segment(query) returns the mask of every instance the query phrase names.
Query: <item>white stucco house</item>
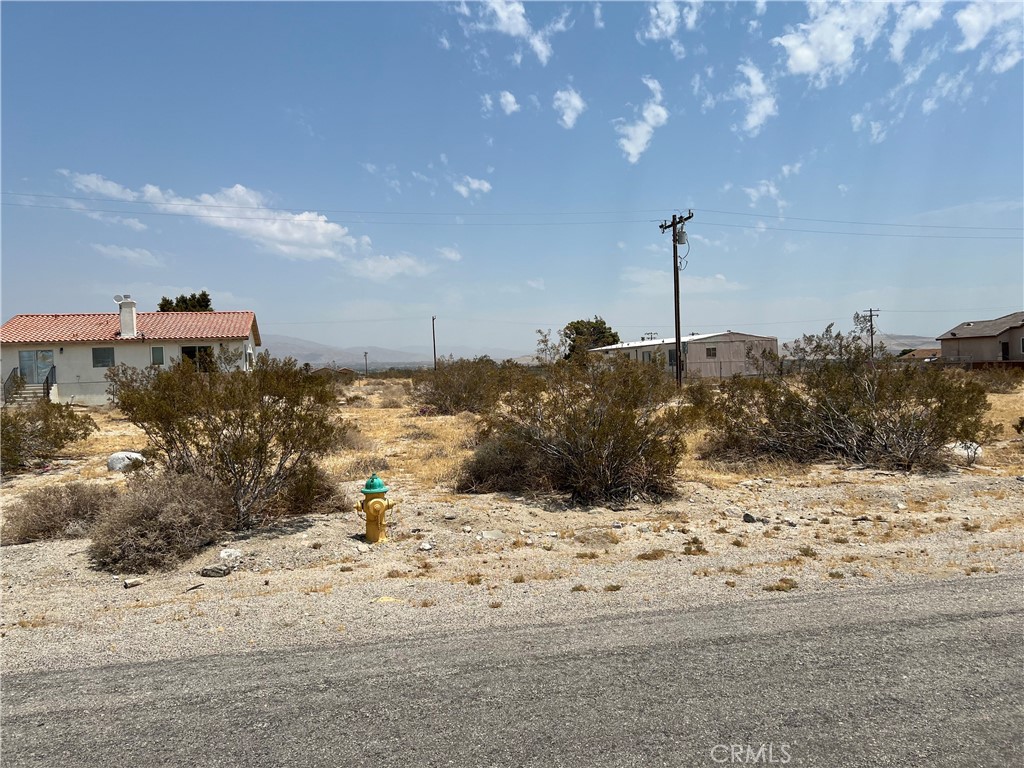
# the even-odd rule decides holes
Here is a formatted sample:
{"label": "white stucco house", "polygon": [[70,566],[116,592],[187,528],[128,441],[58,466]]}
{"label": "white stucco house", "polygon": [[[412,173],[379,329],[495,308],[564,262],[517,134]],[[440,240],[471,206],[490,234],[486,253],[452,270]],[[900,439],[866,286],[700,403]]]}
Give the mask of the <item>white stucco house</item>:
{"label": "white stucco house", "polygon": [[100,406],[108,401],[106,375],[107,368],[123,363],[138,368],[168,365],[184,356],[194,360],[225,350],[242,353],[241,365],[248,370],[255,358],[255,348],[262,345],[254,311],[169,312],[136,312],[136,301],[127,295],[119,298],[119,312],[67,314],[24,314],[14,316],[0,327],[0,363],[6,394],[13,377],[21,375],[27,386],[43,391],[53,401]]}
{"label": "white stucco house", "polygon": [[[725,378],[735,375],[752,375],[758,372],[746,354],[749,348],[757,357],[765,350],[778,354],[778,338],[731,331],[716,333],[694,334],[682,337],[681,344],[684,377]],[[622,355],[641,362],[653,362],[660,358],[667,372],[675,372],[675,338],[626,342],[595,348],[589,351],[609,356]]]}

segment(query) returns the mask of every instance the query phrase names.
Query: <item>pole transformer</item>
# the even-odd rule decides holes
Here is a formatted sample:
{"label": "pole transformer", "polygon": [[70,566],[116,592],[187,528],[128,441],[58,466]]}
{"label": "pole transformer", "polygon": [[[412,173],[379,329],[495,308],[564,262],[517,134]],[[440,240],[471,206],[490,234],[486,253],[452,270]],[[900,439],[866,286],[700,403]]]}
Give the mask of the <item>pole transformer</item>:
{"label": "pole transformer", "polygon": [[674,296],[675,342],[675,370],[676,386],[682,388],[682,354],[680,312],[680,264],[678,256],[678,245],[686,242],[684,224],[694,217],[693,211],[689,210],[688,215],[684,217],[673,214],[671,222],[663,221],[659,228],[663,234],[667,229],[672,229],[673,257]]}

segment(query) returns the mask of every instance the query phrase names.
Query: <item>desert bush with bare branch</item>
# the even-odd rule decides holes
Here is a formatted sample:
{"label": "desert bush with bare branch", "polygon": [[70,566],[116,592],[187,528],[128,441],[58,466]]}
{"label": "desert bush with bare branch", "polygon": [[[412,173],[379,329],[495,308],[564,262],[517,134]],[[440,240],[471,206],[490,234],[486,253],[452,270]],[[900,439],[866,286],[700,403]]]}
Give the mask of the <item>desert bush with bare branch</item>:
{"label": "desert bush with bare branch", "polygon": [[784,362],[770,356],[763,358],[760,378],[734,378],[724,382],[715,408],[711,409],[711,430],[707,442],[710,456],[739,458],[771,455],[805,463],[834,457],[873,466],[910,470],[943,466],[945,445],[957,442],[980,443],[992,437],[994,428],[983,419],[989,407],[983,386],[960,370],[903,364],[884,351],[873,356],[859,333],[840,334],[831,325],[822,333],[784,347],[788,354]]}
{"label": "desert bush with bare branch", "polygon": [[74,482],[42,487],[29,491],[20,499],[7,507],[4,512],[4,521],[0,539],[3,545],[22,544],[37,541],[86,537],[93,523],[104,509],[111,505],[117,497],[117,491],[110,485],[94,483]]}

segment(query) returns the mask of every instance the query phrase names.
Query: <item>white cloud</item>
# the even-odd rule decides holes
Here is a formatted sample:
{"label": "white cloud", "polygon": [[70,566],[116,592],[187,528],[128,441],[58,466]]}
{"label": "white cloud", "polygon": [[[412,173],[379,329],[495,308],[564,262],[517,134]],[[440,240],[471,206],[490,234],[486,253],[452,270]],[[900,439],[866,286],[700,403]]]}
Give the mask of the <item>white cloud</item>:
{"label": "white cloud", "polygon": [[490,192],[492,188],[491,184],[487,180],[473,178],[465,174],[461,180],[453,183],[453,189],[464,198],[468,198],[475,193],[477,196]]}
{"label": "white cloud", "polygon": [[782,176],[786,178],[792,175],[797,175],[800,171],[802,166],[802,162],[798,162],[791,164],[784,164],[781,169]]}
{"label": "white cloud", "polygon": [[574,88],[570,86],[555,93],[552,107],[560,113],[558,123],[567,129],[572,129],[579,117],[586,108],[586,103],[582,97]]}
{"label": "white cloud", "polygon": [[932,27],[941,16],[943,2],[920,2],[903,5],[898,12],[898,17],[893,31],[889,38],[891,58],[898,63],[902,62],[905,50],[914,32],[926,30]]}
{"label": "white cloud", "polygon": [[520,110],[521,108],[513,94],[508,91],[501,91],[499,98],[500,105],[505,114],[509,115]]}
{"label": "white cloud", "polygon": [[408,254],[401,253],[394,256],[380,254],[354,259],[348,263],[349,271],[355,276],[377,282],[385,282],[401,275],[416,276],[422,276],[430,272],[431,268],[416,258]]}
{"label": "white cloud", "polygon": [[97,244],[93,243],[92,247],[95,251],[108,258],[124,262],[133,266],[162,267],[164,264],[162,259],[145,248],[131,248],[123,246]]}
{"label": "white cloud", "polygon": [[979,69],[1002,73],[1012,68],[1024,58],[1024,27],[1021,22],[1021,9],[1019,3],[994,2],[990,0],[980,0],[955,13],[954,17],[963,35],[963,40],[956,51],[975,50],[993,32],[993,40],[982,55]]}
{"label": "white cloud", "polygon": [[489,117],[493,110],[493,98],[488,94],[483,94],[481,97],[481,112],[484,117]]}
{"label": "white cloud", "polygon": [[438,41],[439,46],[444,50],[450,50],[451,44],[448,39],[446,34],[442,33],[439,38]]}
{"label": "white cloud", "polygon": [[567,10],[539,30],[535,30],[527,17],[523,3],[509,0],[485,0],[480,7],[478,21],[466,27],[467,31],[494,31],[524,42],[530,47],[542,65],[546,65],[553,53],[550,41],[554,34],[566,31],[569,27]]}
{"label": "white cloud", "polygon": [[689,0],[686,8],[683,12],[683,22],[687,30],[692,31],[696,28],[696,25],[703,2],[703,0]]}
{"label": "white cloud", "polygon": [[437,249],[436,249],[442,258],[450,261],[457,262],[462,259],[462,255],[457,248],[451,247],[442,247]]}
{"label": "white cloud", "polygon": [[627,123],[621,118],[615,122],[615,131],[621,135],[618,144],[631,164],[636,163],[649,146],[655,129],[666,124],[670,113],[662,104],[662,89],[660,83],[652,77],[646,76],[641,80],[651,91],[652,96],[642,107],[640,119],[632,123]]}
{"label": "white cloud", "polygon": [[73,173],[65,169],[60,169],[57,173],[69,179],[74,189],[91,194],[122,201],[133,201],[138,199],[138,194],[132,190],[95,173],[87,174]]}
{"label": "white cloud", "polygon": [[767,0],[756,0],[755,5],[755,11],[758,16],[764,15],[767,9]]}
{"label": "white cloud", "polygon": [[[627,284],[626,292],[648,296],[666,296],[672,294],[673,278],[670,270],[662,270],[647,268],[627,268],[620,275],[620,279]],[[681,275],[681,292],[687,295],[719,293],[744,290],[746,286],[729,280],[721,273],[709,277],[685,274]]]}
{"label": "white cloud", "polygon": [[756,207],[761,200],[765,198],[773,200],[776,204],[780,214],[788,204],[782,199],[780,190],[774,181],[770,180],[761,180],[753,187],[744,187],[743,190],[747,195],[750,200],[750,208]]}
{"label": "white cloud", "polygon": [[832,78],[841,82],[856,64],[857,44],[862,44],[865,50],[870,49],[881,31],[888,17],[891,6],[887,3],[865,2],[838,3],[834,2],[808,3],[810,20],[772,40],[773,44],[781,46],[786,50],[788,71],[795,75],[807,75],[818,88],[824,88]]}
{"label": "white cloud", "polygon": [[776,99],[770,87],[765,81],[763,74],[749,59],[737,66],[738,71],[747,79],[746,83],[741,82],[736,84],[729,94],[729,98],[740,100],[746,103],[747,111],[742,128],[749,136],[756,136],[769,118],[778,114]]}
{"label": "white cloud", "polygon": [[941,100],[947,100],[956,103],[964,103],[973,91],[973,85],[967,78],[968,69],[964,69],[956,75],[945,73],[940,74],[935,83],[929,90],[928,94],[922,103],[922,110],[924,114],[929,114],[937,109]]}
{"label": "white cloud", "polygon": [[[649,5],[646,26],[637,33],[637,41],[665,41],[669,42],[671,52],[676,59],[681,59],[685,57],[685,48],[676,37],[680,25],[681,15],[678,5],[670,0],[660,0]],[[693,17],[695,23],[696,16]]]}
{"label": "white cloud", "polygon": [[545,282],[543,278],[537,278],[537,279],[526,280],[526,285],[532,289],[541,291],[545,290]]}
{"label": "white cloud", "polygon": [[886,137],[887,131],[883,123],[875,121],[871,121],[869,125],[870,133],[870,142],[873,144],[880,144]]}
{"label": "white cloud", "polygon": [[851,116],[851,126],[854,132],[859,132],[862,128],[865,122],[865,117],[863,113],[857,113]]}
{"label": "white cloud", "polygon": [[[335,260],[354,273],[361,274],[372,265],[379,265],[379,273],[420,275],[427,269],[416,258],[403,254],[392,256],[375,254],[369,236],[354,236],[346,227],[331,221],[325,215],[310,211],[297,213],[271,207],[261,193],[239,184],[210,193],[187,197],[151,184],[132,190],[96,174],[64,174],[93,190],[114,191],[158,212],[190,218],[203,225],[216,228],[251,242],[268,251],[293,260]],[[121,249],[116,246],[103,246],[96,249],[107,257],[151,265],[160,258],[143,249]]]}
{"label": "white cloud", "polygon": [[836,186],[841,195],[845,197],[848,192],[850,188],[848,185],[840,183]]}
{"label": "white cloud", "polygon": [[603,29],[605,25],[603,20],[602,13],[601,3],[599,1],[593,5],[593,16],[595,29]]}

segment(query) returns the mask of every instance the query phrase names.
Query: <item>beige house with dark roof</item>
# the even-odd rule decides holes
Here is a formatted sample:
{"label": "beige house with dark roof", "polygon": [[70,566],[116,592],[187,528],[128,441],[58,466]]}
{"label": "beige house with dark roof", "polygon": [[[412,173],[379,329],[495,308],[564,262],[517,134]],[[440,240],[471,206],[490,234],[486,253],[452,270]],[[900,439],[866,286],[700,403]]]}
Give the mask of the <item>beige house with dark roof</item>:
{"label": "beige house with dark roof", "polygon": [[1024,312],[1017,312],[991,320],[970,321],[962,323],[936,338],[941,343],[942,359],[971,365],[998,362],[1024,362]]}
{"label": "beige house with dark roof", "polygon": [[24,314],[14,316],[0,327],[0,369],[3,377],[5,399],[15,376],[21,376],[28,389],[54,401],[93,405],[105,404],[108,400],[105,374],[108,368],[124,363],[133,367],[163,366],[185,357],[195,360],[224,350],[241,353],[243,368],[249,369],[255,357],[255,348],[262,345],[255,315],[252,311],[224,312],[136,312],[136,302],[129,295],[118,297],[119,311],[110,313],[52,314]]}

